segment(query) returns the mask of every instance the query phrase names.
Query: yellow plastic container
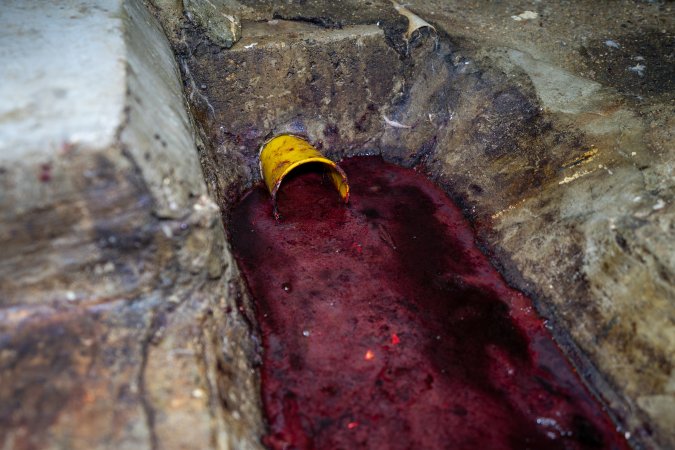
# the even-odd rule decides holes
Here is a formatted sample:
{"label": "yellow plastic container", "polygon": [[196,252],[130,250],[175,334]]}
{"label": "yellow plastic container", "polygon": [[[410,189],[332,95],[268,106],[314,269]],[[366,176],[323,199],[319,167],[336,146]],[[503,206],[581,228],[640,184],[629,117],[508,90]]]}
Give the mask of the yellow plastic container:
{"label": "yellow plastic container", "polygon": [[261,175],[272,197],[275,219],[279,218],[276,199],[278,191],[285,176],[298,166],[309,163],[321,163],[327,167],[330,179],[338,191],[341,198],[347,203],[349,198],[349,187],[346,174],[335,162],[325,157],[307,141],[294,135],[286,134],[275,137],[263,144],[260,151],[259,159]]}

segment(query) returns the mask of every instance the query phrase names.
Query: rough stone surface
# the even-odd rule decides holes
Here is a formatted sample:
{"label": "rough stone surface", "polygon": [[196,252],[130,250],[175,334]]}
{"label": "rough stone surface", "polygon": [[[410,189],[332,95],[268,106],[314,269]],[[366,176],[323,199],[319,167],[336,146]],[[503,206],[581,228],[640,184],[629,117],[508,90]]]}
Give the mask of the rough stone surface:
{"label": "rough stone surface", "polygon": [[224,47],[229,48],[241,38],[241,5],[232,0],[184,0],[185,11],[188,18],[194,21],[203,29],[206,36],[213,42]]}
{"label": "rough stone surface", "polygon": [[250,328],[239,308],[246,310],[216,205],[209,199],[197,155],[194,132],[183,101],[178,71],[166,40],[155,20],[139,1],[112,2],[91,0],[49,5],[38,2],[4,2],[1,17],[0,51],[3,57],[0,114],[0,241],[3,251],[0,261],[0,447],[9,449],[66,448],[258,448],[262,426],[254,365],[257,352]]}
{"label": "rough stone surface", "polygon": [[[533,8],[530,2],[408,2],[408,7],[434,26],[409,41],[404,38],[405,22],[377,20],[391,14],[392,6],[379,3],[348,14],[349,7],[309,1],[302,5],[259,1],[242,2],[256,12],[249,17],[269,22],[254,27],[285,26],[284,30],[250,34],[228,52],[214,52],[185,27],[182,40],[175,43],[197,118],[214,149],[202,157],[209,184],[224,193],[220,198],[225,211],[238,191],[226,193],[231,186],[246,187],[256,178],[255,157],[259,143],[271,134],[284,131],[302,132],[334,157],[357,153],[381,152],[388,161],[424,167],[462,206],[480,234],[482,245],[510,282],[535,297],[541,312],[549,317],[556,336],[585,378],[636,446],[671,446],[675,443],[672,371],[675,338],[673,277],[672,88],[672,20],[668,5],[619,1],[610,14],[598,14],[594,5],[582,2],[541,2],[532,14],[520,15]],[[274,66],[284,57],[271,53],[273,48],[312,48],[312,41],[297,37],[335,33],[334,29],[355,23],[380,26],[387,45],[399,54],[395,69],[369,58],[368,45],[358,54],[338,46],[335,58],[354,58],[380,68],[378,81],[391,79],[376,106],[380,122],[362,131],[342,120],[332,141],[328,137],[336,114],[367,107],[363,94],[350,104],[300,102],[307,91],[297,70],[264,71],[273,80],[260,82],[260,62]],[[332,92],[340,86],[330,78],[318,92]],[[324,29],[284,22],[277,19],[311,22]],[[227,77],[208,76],[215,60],[219,68],[213,72]]]}
{"label": "rough stone surface", "polygon": [[319,148],[324,148],[332,155],[343,155],[363,149],[385,129],[383,119],[392,98],[402,89],[401,64],[398,54],[387,45],[384,34],[376,25],[348,25],[341,29],[326,29],[310,24],[280,20],[262,22],[244,22],[242,39],[229,50],[219,50],[191,29],[187,30],[183,70],[195,115],[203,127],[206,142],[211,144],[202,157],[207,179],[223,204],[230,202],[258,177],[258,152],[260,144],[277,133],[288,132],[309,135]]}
{"label": "rough stone surface", "polygon": [[12,81],[0,83],[0,281],[0,444],[9,448],[186,447],[257,448],[262,430],[254,368],[257,356],[244,289],[232,263],[214,198],[227,216],[233,200],[257,179],[256,151],[264,138],[283,131],[304,134],[333,157],[381,152],[388,161],[424,168],[462,207],[475,226],[485,250],[511,284],[530,294],[552,325],[554,335],[636,447],[675,447],[675,321],[673,137],[673,6],[665,2],[557,2],[409,1],[405,5],[435,27],[404,38],[407,22],[388,1],[355,2],[241,0],[242,39],[227,50],[193,18],[184,16],[184,1],[149,0],[168,37],[179,64],[189,111],[199,126],[195,135],[181,99],[176,70],[156,23],[135,0],[111,3],[86,0],[46,6],[37,2],[5,2],[0,13],[0,78]]}
{"label": "rough stone surface", "polygon": [[[672,18],[666,5],[622,2],[609,14],[594,13],[592,4],[547,2],[538,8],[540,20],[520,25],[509,17],[532,6],[471,4],[459,7],[452,2],[420,2],[416,11],[437,22],[481,68],[475,82],[480,89],[470,90],[469,79],[453,71],[452,86],[473,93],[462,97],[456,111],[459,122],[426,166],[464,206],[509,281],[538,298],[540,309],[552,319],[554,331],[564,345],[572,340],[581,351],[565,345],[580,369],[639,445],[671,447],[675,444],[675,397],[673,393],[673,356],[675,352],[674,228],[673,137],[675,130],[672,112]],[[642,76],[631,69],[637,61],[649,61]],[[501,72],[508,81],[488,82],[494,72]],[[567,27],[568,20],[576,20],[579,26]]]}

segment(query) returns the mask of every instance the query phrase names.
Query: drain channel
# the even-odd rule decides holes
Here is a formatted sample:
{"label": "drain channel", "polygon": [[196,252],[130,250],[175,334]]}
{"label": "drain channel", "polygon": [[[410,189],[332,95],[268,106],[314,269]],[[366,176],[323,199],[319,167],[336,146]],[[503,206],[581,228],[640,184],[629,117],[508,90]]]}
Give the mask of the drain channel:
{"label": "drain channel", "polygon": [[340,163],[350,179],[351,197],[347,206],[340,202],[330,181],[309,169],[290,172],[277,196],[283,218],[275,220],[268,192],[262,184],[251,191],[233,211],[230,231],[235,253],[255,301],[263,339],[262,394],[270,430],[264,441],[270,448],[471,449],[545,448],[549,449],[628,448],[626,443],[560,353],[528,298],[509,288],[474,243],[474,236],[458,208],[435,185],[415,171],[387,164],[377,157],[356,157]]}

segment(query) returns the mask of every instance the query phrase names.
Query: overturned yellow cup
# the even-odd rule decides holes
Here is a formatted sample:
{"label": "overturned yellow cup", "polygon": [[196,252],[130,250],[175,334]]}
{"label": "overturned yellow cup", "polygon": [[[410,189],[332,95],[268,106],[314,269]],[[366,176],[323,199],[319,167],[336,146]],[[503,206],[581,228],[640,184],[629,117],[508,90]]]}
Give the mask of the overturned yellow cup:
{"label": "overturned yellow cup", "polygon": [[347,203],[349,198],[349,187],[346,174],[335,162],[325,157],[307,141],[294,135],[285,134],[273,138],[262,145],[259,157],[261,175],[272,197],[273,207],[275,219],[279,218],[276,197],[284,177],[298,166],[309,163],[321,163],[327,167],[329,177],[338,191],[341,198]]}

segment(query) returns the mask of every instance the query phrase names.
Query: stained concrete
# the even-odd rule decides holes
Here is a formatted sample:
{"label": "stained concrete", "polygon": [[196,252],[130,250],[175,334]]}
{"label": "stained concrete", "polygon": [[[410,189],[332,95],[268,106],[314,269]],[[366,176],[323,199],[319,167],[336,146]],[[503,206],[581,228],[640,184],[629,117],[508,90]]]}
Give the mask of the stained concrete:
{"label": "stained concrete", "polygon": [[[357,15],[341,5],[313,2],[299,5],[247,2],[260,26],[270,30],[284,18],[322,26],[301,25],[305,31],[267,33],[267,40],[252,34],[227,53],[215,50],[187,25],[179,39],[173,41],[199,122],[213,147],[201,157],[211,186],[215,186],[226,215],[232,200],[258,176],[255,168],[256,142],[281,130],[304,134],[334,158],[360,153],[380,153],[389,161],[423,168],[461,204],[478,232],[483,246],[510,283],[533,296],[558,340],[596,394],[605,402],[618,425],[635,446],[670,446],[673,442],[672,356],[675,333],[673,321],[672,174],[672,91],[654,87],[667,84],[672,26],[667,5],[623,2],[612,8],[612,14],[598,14],[595,6],[581,2],[515,2],[492,4],[481,2],[409,2],[407,7],[435,27],[406,36],[400,22],[376,19],[390,16],[393,6],[378,2],[360,7]],[[364,129],[365,140],[358,134],[359,107],[366,107],[372,77],[362,76],[365,86],[345,93],[347,106],[326,95],[327,110],[319,101],[302,101],[312,84],[303,84],[303,70],[328,75],[319,86],[324,95],[341,90],[339,62],[380,67],[377,85],[396,79],[373,103],[374,120]],[[349,28],[357,17],[381,29],[380,42],[398,53],[396,64],[385,65],[369,56],[368,49],[356,51],[338,47],[334,58],[311,57],[330,45],[314,48],[312,42],[344,39],[355,41],[365,33]],[[652,71],[637,74],[631,61],[649,57]],[[287,56],[297,62],[290,71],[269,71]],[[611,55],[616,41],[622,50],[621,71]],[[296,58],[299,42],[311,58]],[[648,31],[638,43],[636,28]],[[332,117],[346,111],[351,113],[337,122]],[[284,50],[272,57],[270,45]]]}
{"label": "stained concrete", "polygon": [[[609,14],[588,3],[463,4],[426,2],[418,4],[418,13],[433,17],[454,39],[465,40],[483,66],[500,70],[531,99],[540,123],[550,123],[550,130],[538,128],[536,136],[528,138],[529,129],[516,130],[518,145],[511,145],[509,154],[477,156],[470,128],[464,143],[473,145],[464,159],[457,157],[457,139],[447,143],[453,150],[447,156],[435,155],[440,180],[450,180],[450,192],[463,200],[495,261],[502,266],[507,279],[539,300],[540,309],[551,318],[553,330],[597,392],[605,400],[636,445],[670,448],[675,442],[675,397],[672,390],[673,358],[675,351],[673,212],[673,69],[673,25],[671,5],[658,3],[618,2]],[[488,128],[508,137],[510,131],[499,128],[511,117],[521,121],[522,108],[492,122]],[[510,15],[531,9],[538,12],[539,19],[519,24]],[[464,171],[466,160],[473,160],[480,159],[468,181],[451,174]],[[635,61],[647,61],[643,75],[634,71]]]}
{"label": "stained concrete", "polygon": [[241,5],[234,1],[230,0],[185,0],[183,6],[187,17],[198,25],[204,32],[207,37],[213,42],[224,47],[229,48],[241,38]]}
{"label": "stained concrete", "polygon": [[246,292],[231,260],[220,217],[257,178],[256,155],[260,141],[278,132],[302,133],[332,157],[381,153],[387,160],[426,171],[462,206],[478,233],[480,244],[510,283],[531,295],[580,373],[636,448],[675,447],[673,357],[675,353],[673,213],[673,13],[669,3],[622,1],[609,6],[588,2],[407,2],[408,8],[433,25],[406,36],[407,20],[390,2],[276,2],[252,0],[229,2],[222,12],[241,21],[241,38],[222,41],[179,0],[152,0],[147,5],[167,35],[176,64],[154,18],[136,1],[109,3],[90,0],[46,7],[28,2],[9,2],[0,13],[4,80],[0,106],[0,241],[5,249],[0,264],[0,434],[9,448],[149,447],[254,448],[263,429],[254,368],[259,362]]}
{"label": "stained concrete", "polygon": [[[402,89],[401,63],[396,52],[387,45],[384,34],[376,25],[353,25],[327,32],[319,26],[279,20],[269,22],[244,22],[242,39],[227,52],[220,52],[193,29],[187,31],[186,39],[189,58],[184,66],[184,75],[189,81],[188,93],[197,116],[205,131],[206,153],[202,159],[208,180],[216,183],[213,190],[222,203],[232,202],[250,183],[258,178],[258,150],[261,143],[279,133],[312,133],[319,148],[339,148],[343,151],[362,149],[382,130],[382,117],[391,94]],[[359,49],[359,58],[352,58],[353,48]]]}
{"label": "stained concrete", "polygon": [[0,242],[3,249],[0,261],[0,447],[7,449],[60,448],[258,448],[262,430],[255,365],[255,345],[248,322],[237,310],[242,307],[237,273],[228,250],[218,208],[208,196],[197,154],[194,128],[185,108],[177,66],[157,22],[139,1],[86,1],[45,4],[41,2],[5,2],[0,13],[0,51],[3,57],[0,110]]}

